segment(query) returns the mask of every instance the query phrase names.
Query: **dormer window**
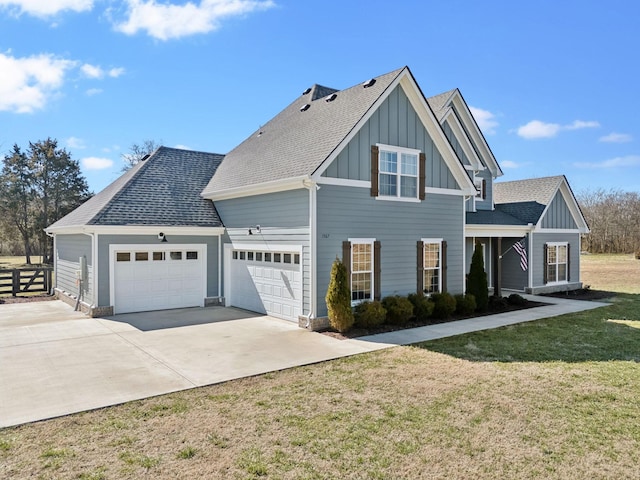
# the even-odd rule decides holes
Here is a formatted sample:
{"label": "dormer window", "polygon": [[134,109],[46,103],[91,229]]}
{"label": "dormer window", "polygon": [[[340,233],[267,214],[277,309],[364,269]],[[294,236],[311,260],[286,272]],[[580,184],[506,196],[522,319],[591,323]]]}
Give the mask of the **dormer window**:
{"label": "dormer window", "polygon": [[424,156],[419,150],[379,144],[372,148],[372,178],[372,195],[380,199],[393,200],[417,201],[424,198]]}
{"label": "dormer window", "polygon": [[474,183],[476,190],[476,199],[479,200],[485,200],[486,198],[486,186],[487,184],[486,179],[480,178],[478,177],[474,179]]}

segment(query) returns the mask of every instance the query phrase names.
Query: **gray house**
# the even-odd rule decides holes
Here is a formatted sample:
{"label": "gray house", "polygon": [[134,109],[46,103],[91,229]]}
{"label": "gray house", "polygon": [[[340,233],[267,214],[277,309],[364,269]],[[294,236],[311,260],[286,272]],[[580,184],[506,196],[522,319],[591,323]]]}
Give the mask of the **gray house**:
{"label": "gray house", "polygon": [[[474,243],[485,245],[488,275],[496,287],[535,292],[579,287],[579,234],[588,230],[565,177],[493,184],[503,174],[458,90],[426,99],[407,66],[341,91],[315,84],[227,155],[161,148],[82,206],[46,229],[55,239],[57,293],[97,315],[222,303],[310,325],[327,315],[325,298],[332,261],[340,257],[349,270],[353,303],[417,291],[462,293]],[[529,254],[525,271],[510,248],[517,240]]]}

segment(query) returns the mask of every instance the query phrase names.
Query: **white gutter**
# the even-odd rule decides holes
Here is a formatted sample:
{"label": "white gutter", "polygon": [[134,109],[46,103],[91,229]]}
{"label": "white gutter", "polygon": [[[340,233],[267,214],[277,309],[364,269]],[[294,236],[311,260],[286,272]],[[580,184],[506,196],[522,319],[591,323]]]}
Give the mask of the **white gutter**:
{"label": "white gutter", "polygon": [[320,188],[318,184],[310,179],[304,182],[304,186],[309,190],[309,225],[310,247],[310,270],[309,274],[310,282],[310,293],[311,301],[310,310],[307,316],[307,328],[311,319],[315,318],[317,311],[317,280],[316,276],[317,268],[317,212],[316,208],[317,200],[317,192]]}
{"label": "white gutter", "polygon": [[311,178],[307,175],[302,176],[275,180],[252,185],[248,185],[221,190],[204,190],[201,194],[202,197],[215,201],[270,193],[303,188],[307,188],[306,184]]}

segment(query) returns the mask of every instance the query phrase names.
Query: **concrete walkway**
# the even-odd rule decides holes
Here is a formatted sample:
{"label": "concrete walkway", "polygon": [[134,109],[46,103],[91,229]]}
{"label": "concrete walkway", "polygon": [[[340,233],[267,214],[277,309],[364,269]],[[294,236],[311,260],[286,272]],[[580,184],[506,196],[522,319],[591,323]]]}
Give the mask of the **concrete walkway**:
{"label": "concrete walkway", "polygon": [[338,340],[322,334],[309,332],[292,323],[231,308],[211,307],[122,315],[99,319],[88,318],[59,301],[0,305],[0,427],[16,425],[187,389],[381,349],[600,307],[603,303],[543,298],[554,305],[347,340]]}

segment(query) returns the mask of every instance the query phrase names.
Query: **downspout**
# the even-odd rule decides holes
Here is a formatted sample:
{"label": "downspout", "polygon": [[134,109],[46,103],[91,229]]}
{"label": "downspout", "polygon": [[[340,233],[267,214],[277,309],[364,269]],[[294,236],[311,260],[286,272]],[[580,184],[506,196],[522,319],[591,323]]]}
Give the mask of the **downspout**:
{"label": "downspout", "polygon": [[219,303],[221,298],[222,292],[222,280],[223,282],[222,275],[222,235],[218,235],[218,301]]}
{"label": "downspout", "polygon": [[[54,275],[53,275],[56,280],[53,283],[57,284],[57,277],[54,272],[57,272],[57,247],[56,236],[54,233],[50,233],[45,230],[45,234],[49,237],[53,239],[53,263]],[[53,296],[55,288],[53,284],[50,286],[50,290],[49,294]]]}
{"label": "downspout", "polygon": [[91,308],[95,307],[97,303],[97,297],[98,293],[96,287],[97,283],[98,271],[97,241],[98,234],[86,232],[83,231],[82,234],[86,235],[91,237],[92,266],[93,268],[92,288],[93,300],[92,305],[90,305]]}
{"label": "downspout", "polygon": [[528,260],[529,264],[528,273],[528,284],[529,289],[533,289],[533,266],[535,265],[534,261],[533,242],[533,234],[535,227],[532,223],[527,224],[529,228],[528,239]]}
{"label": "downspout", "polygon": [[311,303],[309,311],[306,316],[307,320],[305,328],[310,326],[311,320],[315,318],[317,311],[317,281],[316,277],[317,265],[317,213],[316,209],[317,199],[317,191],[320,187],[313,180],[306,180],[302,183],[309,191],[309,221],[310,251],[310,270],[309,274],[310,282],[310,293]]}

